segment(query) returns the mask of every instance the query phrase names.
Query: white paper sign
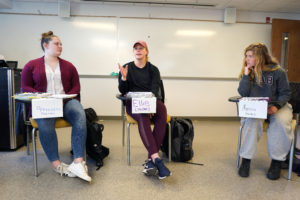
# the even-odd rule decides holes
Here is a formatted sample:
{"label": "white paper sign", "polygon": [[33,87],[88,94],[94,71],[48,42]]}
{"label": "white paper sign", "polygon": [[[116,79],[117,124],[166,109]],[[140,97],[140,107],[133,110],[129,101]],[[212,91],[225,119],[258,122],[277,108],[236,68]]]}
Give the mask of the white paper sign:
{"label": "white paper sign", "polygon": [[132,113],[156,113],[156,97],[151,97],[153,98],[132,98]]}
{"label": "white paper sign", "polygon": [[267,117],[267,112],[268,102],[265,100],[254,100],[244,99],[242,98],[239,102],[239,115],[240,117],[255,118],[266,119]]}
{"label": "white paper sign", "polygon": [[39,99],[33,99],[32,102],[32,117],[35,119],[44,118],[48,118],[63,117],[63,103],[62,99],[46,98],[41,98]]}

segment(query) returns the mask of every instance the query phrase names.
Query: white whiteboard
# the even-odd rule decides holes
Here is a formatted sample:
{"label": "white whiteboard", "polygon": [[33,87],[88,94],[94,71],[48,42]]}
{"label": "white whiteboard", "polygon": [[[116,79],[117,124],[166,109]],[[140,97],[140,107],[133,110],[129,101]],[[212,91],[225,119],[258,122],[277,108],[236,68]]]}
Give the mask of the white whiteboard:
{"label": "white whiteboard", "polygon": [[40,44],[41,33],[51,30],[61,39],[63,46],[63,51],[61,57],[73,63],[78,70],[79,74],[106,75],[113,71],[114,66],[116,66],[117,54],[117,27],[116,18],[76,17],[67,19],[54,16],[42,16],[20,15],[0,15],[0,27],[6,27],[1,29],[0,34],[1,41],[0,50],[0,54],[2,54],[9,60],[19,60],[19,68],[22,68],[30,60],[43,55]]}
{"label": "white whiteboard", "polygon": [[131,19],[121,19],[119,25],[120,56],[122,62],[126,62],[133,55],[131,50],[134,40],[139,39],[147,41],[149,49],[150,62],[159,67],[160,71],[163,76],[196,77],[237,77],[240,71],[245,47],[254,42],[262,42],[269,46],[271,33],[271,26],[263,24],[225,24],[221,22],[188,21],[170,20]]}
{"label": "white whiteboard", "polygon": [[[69,19],[60,18],[56,16],[9,15],[0,14],[0,27],[2,27],[0,33],[1,42],[0,51],[8,60],[19,60],[19,68],[23,67],[25,63],[32,59],[42,55],[39,41],[41,33],[51,30],[61,38],[63,45],[63,52],[61,57],[72,62],[78,70],[80,75],[108,75],[112,72],[117,70],[117,62],[122,64],[133,60],[132,49],[132,45],[134,41],[139,39],[144,40],[148,43],[150,54],[149,53],[150,61],[159,68],[162,76],[193,77],[235,78],[239,74],[243,57],[243,51],[246,46],[254,42],[263,42],[269,47],[271,35],[271,25],[267,24],[225,24],[221,22],[204,22],[204,21],[140,19],[88,17],[73,17]],[[182,31],[189,31],[190,36],[182,36]],[[211,36],[203,36],[201,30],[205,33],[211,34]]]}

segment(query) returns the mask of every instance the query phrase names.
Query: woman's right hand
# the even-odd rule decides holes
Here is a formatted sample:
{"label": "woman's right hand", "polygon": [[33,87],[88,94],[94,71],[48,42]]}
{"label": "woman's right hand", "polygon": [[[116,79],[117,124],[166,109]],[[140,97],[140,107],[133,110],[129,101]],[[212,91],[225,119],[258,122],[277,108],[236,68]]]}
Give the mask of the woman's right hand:
{"label": "woman's right hand", "polygon": [[253,71],[254,67],[255,66],[248,65],[248,64],[245,66],[244,75],[248,75],[247,76]]}
{"label": "woman's right hand", "polygon": [[128,72],[128,66],[127,64],[125,68],[123,67],[118,63],[118,66],[122,76],[122,80],[125,81],[126,81]]}

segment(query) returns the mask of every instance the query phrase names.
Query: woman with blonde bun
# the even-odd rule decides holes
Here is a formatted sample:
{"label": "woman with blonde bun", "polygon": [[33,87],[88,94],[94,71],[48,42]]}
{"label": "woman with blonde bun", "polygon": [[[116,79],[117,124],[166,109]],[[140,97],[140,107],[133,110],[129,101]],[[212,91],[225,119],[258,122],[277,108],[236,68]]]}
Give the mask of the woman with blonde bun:
{"label": "woman with blonde bun", "polygon": [[80,87],[79,76],[77,71],[73,64],[59,57],[62,51],[62,44],[59,38],[51,31],[42,34],[41,43],[42,50],[44,51],[44,56],[30,61],[25,65],[21,75],[22,92],[38,92],[56,94],[77,94],[76,98],[64,100],[63,113],[65,120],[69,122],[72,126],[71,144],[74,155],[74,159],[72,163],[68,165],[60,161],[58,150],[58,143],[55,128],[56,118],[50,118],[36,119],[39,129],[39,133],[40,141],[49,161],[50,161],[55,172],[70,177],[78,177],[89,182],[92,180],[88,173],[86,164],[83,158],[84,154],[86,139],[86,118],[84,110],[80,102]]}

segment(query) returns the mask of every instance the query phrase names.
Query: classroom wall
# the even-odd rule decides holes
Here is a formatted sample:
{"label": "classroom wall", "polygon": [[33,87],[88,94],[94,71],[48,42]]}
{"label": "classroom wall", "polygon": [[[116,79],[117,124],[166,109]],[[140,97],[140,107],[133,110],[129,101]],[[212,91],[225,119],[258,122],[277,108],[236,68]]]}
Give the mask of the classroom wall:
{"label": "classroom wall", "polygon": [[[237,95],[236,89],[238,85],[236,78],[239,72],[243,49],[247,42],[258,39],[270,46],[271,30],[271,24],[264,24],[266,15],[272,18],[300,19],[300,14],[268,13],[241,11],[237,11],[237,21],[242,22],[230,25],[222,24],[224,10],[178,7],[167,7],[101,4],[92,2],[86,3],[77,2],[71,4],[71,18],[61,18],[57,16],[57,2],[13,2],[13,9],[0,9],[0,25],[5,28],[0,33],[1,42],[0,54],[4,54],[7,60],[19,60],[21,69],[28,60],[42,55],[38,40],[42,30],[54,28],[64,44],[64,51],[62,57],[68,59],[75,64],[81,76],[82,100],[84,107],[94,107],[98,114],[104,116],[119,116],[121,104],[115,96],[118,92],[117,85],[117,79],[108,76],[108,72],[116,71],[116,62],[124,63],[131,60],[131,45],[134,39],[121,36],[130,34],[130,29],[126,31],[126,22],[130,28],[134,28],[134,23],[138,24],[158,27],[171,23],[191,24],[198,27],[214,26],[218,33],[226,29],[229,39],[245,37],[242,44],[229,45],[225,51],[223,48],[229,40],[220,40],[221,36],[216,38],[217,44],[211,45],[205,43],[208,53],[201,53],[212,56],[212,52],[218,52],[212,59],[213,66],[209,66],[209,62],[205,60],[207,56],[201,60],[196,56],[192,59],[186,55],[178,56],[170,54],[164,56],[164,52],[156,53],[159,47],[158,39],[162,39],[162,34],[157,34],[156,38],[146,39],[150,48],[150,58],[161,70],[165,88],[168,113],[173,116],[218,117],[229,117],[236,116],[236,110],[235,105],[227,101],[228,97]],[[92,37],[96,33],[106,35],[105,31],[81,30],[72,32],[69,24],[79,19],[83,19],[88,22],[99,21],[113,22],[116,26],[115,32],[110,35],[113,41],[111,45],[106,46],[106,52],[103,48],[107,43],[100,41],[100,47],[84,45],[82,36]],[[171,67],[177,66],[176,63],[180,63],[180,58],[187,58],[188,62],[203,61],[199,69],[195,64],[183,71],[179,68],[174,68],[171,74],[164,67],[168,64],[162,64],[164,60],[160,55],[166,58],[178,59]],[[26,25],[25,17],[31,20],[32,25]],[[89,58],[83,63],[92,62],[88,66],[80,62],[85,58]],[[249,30],[248,32],[238,33],[239,28]],[[218,62],[224,63],[228,70],[224,70]],[[155,30],[149,34],[154,36],[155,32],[164,30]],[[204,39],[195,38],[195,43],[199,42]],[[41,26],[36,25],[44,20],[46,22]],[[93,49],[88,53],[84,53],[89,49]],[[121,46],[122,42],[129,45]],[[192,69],[197,73],[190,73]],[[74,48],[75,43],[79,48]],[[223,57],[222,51],[227,56]],[[188,53],[192,50],[184,50]],[[139,33],[144,36],[145,32]],[[99,69],[94,67],[104,67]]]}

